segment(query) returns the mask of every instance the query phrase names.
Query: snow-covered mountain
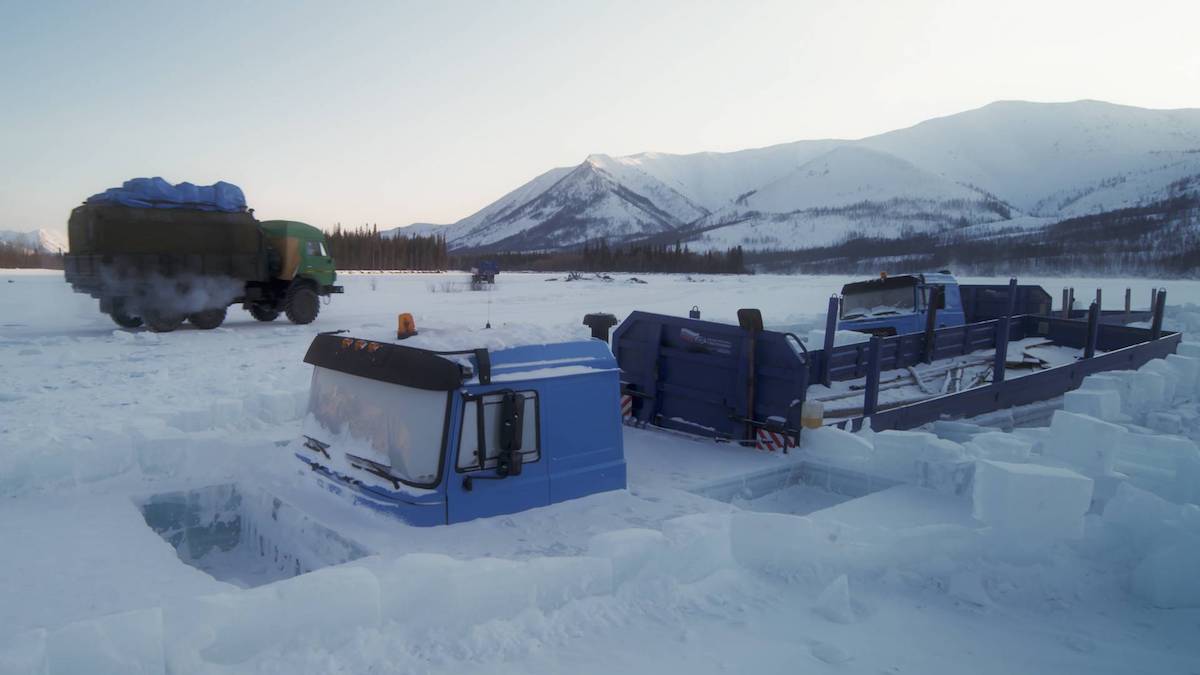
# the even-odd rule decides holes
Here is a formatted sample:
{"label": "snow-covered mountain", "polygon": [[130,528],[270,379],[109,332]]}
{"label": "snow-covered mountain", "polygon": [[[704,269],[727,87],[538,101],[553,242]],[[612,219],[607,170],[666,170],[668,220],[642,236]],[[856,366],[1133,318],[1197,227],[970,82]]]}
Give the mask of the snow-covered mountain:
{"label": "snow-covered mountain", "polygon": [[1178,194],[1200,192],[1200,109],[1152,110],[1095,101],[1040,103],[1005,101],[860,140],[813,140],[729,153],[666,154],[646,153],[624,157],[592,155],[576,166],[552,169],[456,224],[393,230],[402,234],[441,232],[454,249],[542,250],[569,247],[594,238],[623,241],[651,238],[682,240],[699,249],[740,245],[753,249],[809,248],[828,245],[858,234],[886,238],[967,228],[976,231],[1037,227],[1065,218],[1133,206]]}
{"label": "snow-covered mountain", "polygon": [[68,248],[65,238],[58,233],[42,229],[25,232],[20,231],[0,230],[0,243],[10,244],[32,252],[47,253],[53,253],[66,252]]}
{"label": "snow-covered mountain", "polygon": [[632,164],[619,161],[604,155],[592,155],[576,167],[554,169],[538,177],[475,214],[439,230],[424,227],[412,233],[442,232],[455,249],[494,246],[514,250],[551,249],[580,244],[589,239],[600,237],[620,240],[678,230],[709,213],[675,190]]}

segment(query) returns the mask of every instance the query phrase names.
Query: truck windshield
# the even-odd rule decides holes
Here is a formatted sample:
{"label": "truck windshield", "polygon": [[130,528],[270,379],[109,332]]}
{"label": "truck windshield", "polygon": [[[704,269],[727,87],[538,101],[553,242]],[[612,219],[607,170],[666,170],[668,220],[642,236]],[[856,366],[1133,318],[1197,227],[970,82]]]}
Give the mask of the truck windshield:
{"label": "truck windshield", "polygon": [[843,295],[841,319],[869,318],[913,312],[915,300],[914,285],[899,286],[854,290]]}
{"label": "truck windshield", "polygon": [[311,384],[308,411],[304,425],[305,434],[329,445],[330,452],[348,453],[390,468],[391,475],[408,484],[420,487],[433,487],[438,479],[443,447],[443,438],[449,398],[447,392],[422,390],[374,380],[316,366]]}

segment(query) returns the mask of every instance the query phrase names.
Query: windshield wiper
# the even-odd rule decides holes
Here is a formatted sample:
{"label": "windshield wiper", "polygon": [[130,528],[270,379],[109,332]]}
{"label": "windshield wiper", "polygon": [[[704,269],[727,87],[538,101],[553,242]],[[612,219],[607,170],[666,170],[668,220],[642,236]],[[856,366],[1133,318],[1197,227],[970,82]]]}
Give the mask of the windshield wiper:
{"label": "windshield wiper", "polygon": [[866,315],[861,312],[857,312],[843,315],[842,319],[851,319],[860,318]]}
{"label": "windshield wiper", "polygon": [[304,446],[312,450],[319,452],[328,459],[332,459],[326,450],[331,446],[310,436],[304,435],[305,440]]}
{"label": "windshield wiper", "polygon": [[348,453],[344,454],[352,467],[362,470],[382,478],[390,482],[396,490],[400,490],[400,484],[399,479],[391,474],[390,466],[379,463],[372,460]]}

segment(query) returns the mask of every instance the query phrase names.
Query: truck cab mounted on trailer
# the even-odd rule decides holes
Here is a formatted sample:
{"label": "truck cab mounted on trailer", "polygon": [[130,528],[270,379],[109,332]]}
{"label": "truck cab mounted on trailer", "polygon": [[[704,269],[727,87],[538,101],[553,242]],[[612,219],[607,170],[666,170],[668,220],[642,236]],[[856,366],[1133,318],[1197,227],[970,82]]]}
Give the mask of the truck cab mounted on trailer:
{"label": "truck cab mounted on trailer", "polygon": [[958,285],[953,276],[947,273],[907,274],[892,276],[881,274],[879,278],[847,284],[842,289],[842,302],[838,329],[884,336],[917,332],[923,329],[930,303],[937,309],[937,327],[960,325],[965,322]]}
{"label": "truck cab mounted on trailer", "polygon": [[625,488],[626,475],[619,407],[619,370],[606,344],[596,340],[498,349],[442,352],[326,334],[315,337],[304,360],[314,366],[304,441],[296,456],[311,468],[325,489],[418,526],[442,525],[525,510],[601,492]]}
{"label": "truck cab mounted on trailer", "polygon": [[[889,275],[881,274],[879,278],[847,284],[842,288],[838,330],[855,331],[883,337],[920,332],[927,329],[931,311],[934,319],[933,329],[956,326],[999,318],[1007,311],[1009,289],[1007,285],[960,285],[952,274],[944,270],[936,273]],[[1051,298],[1039,285],[1019,285],[1014,312],[1020,314],[1050,314]]]}

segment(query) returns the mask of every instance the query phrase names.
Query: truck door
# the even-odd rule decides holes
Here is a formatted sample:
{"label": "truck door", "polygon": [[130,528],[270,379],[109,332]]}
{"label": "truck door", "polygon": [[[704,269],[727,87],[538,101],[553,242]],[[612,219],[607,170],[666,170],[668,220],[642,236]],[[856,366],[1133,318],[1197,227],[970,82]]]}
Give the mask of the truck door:
{"label": "truck door", "polygon": [[936,308],[936,328],[940,328],[960,325],[964,322],[958,288],[955,284],[946,284],[934,283],[925,285],[919,287],[918,305],[920,309],[921,321],[920,327],[914,330],[924,330],[926,318],[926,314]]}
{"label": "truck door", "polygon": [[939,327],[946,326],[955,326],[965,324],[965,317],[961,298],[960,287],[954,283],[948,283],[943,286],[944,292],[944,306],[939,312],[945,317],[937,322]]}
{"label": "truck door", "polygon": [[[541,445],[539,402],[537,391],[526,390],[496,392],[479,396],[466,396],[462,402],[458,441],[447,486],[447,516],[450,523],[516,512],[549,504],[548,460]],[[520,418],[518,434],[520,448],[519,473],[506,469],[503,422],[506,410],[520,410]],[[520,402],[514,409],[514,399]]]}
{"label": "truck door", "polygon": [[334,262],[322,240],[303,240],[301,244],[303,253],[303,261],[300,266],[302,274],[313,279],[322,286],[333,284],[335,277]]}

